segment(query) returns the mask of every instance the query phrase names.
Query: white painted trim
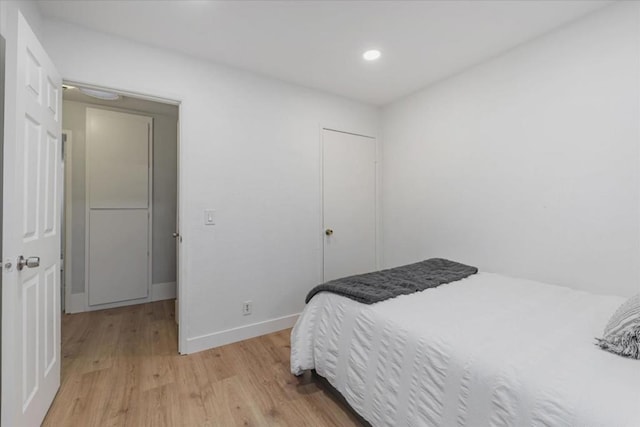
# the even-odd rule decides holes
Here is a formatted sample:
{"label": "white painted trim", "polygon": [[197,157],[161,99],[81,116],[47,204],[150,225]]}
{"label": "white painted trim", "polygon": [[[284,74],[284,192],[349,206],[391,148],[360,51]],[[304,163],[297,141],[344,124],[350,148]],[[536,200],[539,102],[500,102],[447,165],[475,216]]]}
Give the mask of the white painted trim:
{"label": "white painted trim", "polygon": [[273,319],[242,326],[222,331],[186,339],[186,346],[185,351],[181,351],[182,354],[189,354],[252,338],[263,335],[275,332],[292,327],[296,322],[300,314],[298,313]]}
{"label": "white painted trim", "polygon": [[177,196],[176,231],[179,235],[176,248],[176,263],[177,267],[176,276],[176,307],[175,318],[178,325],[178,352],[182,354],[186,353],[187,343],[187,311],[186,307],[187,295],[187,279],[188,273],[185,267],[187,264],[187,254],[186,245],[182,245],[183,239],[188,237],[185,236],[185,228],[182,227],[182,219],[185,218],[185,203],[184,196],[185,192],[183,186],[184,181],[182,178],[183,171],[182,164],[182,159],[184,147],[182,136],[182,103],[178,103],[178,110],[177,135]]}
{"label": "white painted trim", "polygon": [[78,293],[74,294],[70,293],[67,296],[65,306],[65,314],[71,314],[78,313],[86,311],[85,302],[86,297],[84,292],[82,293]]}
{"label": "white painted trim", "polygon": [[74,313],[79,311],[69,311],[75,309],[76,305],[71,305],[72,295],[72,233],[73,229],[72,214],[72,159],[72,146],[73,134],[71,130],[63,129],[62,133],[67,136],[64,145],[64,185],[63,200],[65,224],[64,247],[64,266],[63,266],[65,278],[65,312],[70,313]]}
{"label": "white painted trim", "polygon": [[372,139],[376,139],[376,137],[365,134],[348,131],[330,127],[322,127],[322,130],[324,130],[336,132],[344,134],[347,134]]}
{"label": "white painted trim", "polygon": [[319,231],[319,249],[320,253],[319,260],[320,263],[319,268],[320,283],[324,283],[324,261],[325,253],[324,249],[325,245],[324,222],[324,132],[325,128],[321,124],[319,127],[319,201],[320,211],[319,216],[320,220]]}
{"label": "white painted trim", "polygon": [[75,87],[79,86],[90,89],[116,92],[121,95],[138,98],[144,100],[179,106],[182,101],[177,97],[172,94],[168,94],[165,96],[156,96],[132,90],[107,86],[98,85],[75,80],[64,79],[63,83]]}
{"label": "white painted trim", "polygon": [[80,293],[70,294],[67,300],[66,313],[69,314],[107,309],[147,303],[157,301],[175,299],[176,295],[176,282],[152,283],[150,297],[112,303],[92,306],[87,306],[87,299],[86,292]]}
{"label": "white painted trim", "polygon": [[[87,306],[85,311],[95,311],[123,307],[132,305],[136,305],[143,304],[151,302],[150,298],[148,297],[146,298],[134,299],[130,300],[111,303],[103,304],[99,305]],[[84,296],[86,293],[81,294]],[[85,299],[89,298],[85,296]]]}
{"label": "white painted trim", "polygon": [[[177,199],[178,219],[178,226],[176,231],[180,234],[180,244],[184,238],[189,238],[185,234],[181,226],[181,218],[184,218],[185,207],[183,181],[182,177],[183,171],[181,164],[181,160],[184,147],[182,138],[181,123],[183,101],[181,97],[174,93],[168,92],[152,95],[145,92],[139,92],[137,88],[131,88],[117,87],[90,82],[68,79],[63,79],[63,83],[75,86],[82,86],[101,90],[114,91],[118,93],[152,101],[166,103],[178,106],[178,119],[177,130],[178,134],[177,147],[177,177],[178,195]],[[178,351],[182,354],[186,354],[187,344],[187,312],[186,308],[188,281],[188,272],[185,267],[188,262],[188,251],[186,247],[181,245],[178,252],[177,279],[177,304],[176,319],[179,323],[178,328]]]}
{"label": "white painted trim", "polygon": [[382,137],[376,137],[375,140],[376,150],[375,181],[376,203],[376,210],[375,214],[376,220],[376,268],[379,270],[383,268],[383,210],[383,204],[382,200],[383,196],[383,167],[382,169],[383,150]]}
{"label": "white painted trim", "polygon": [[156,283],[152,284],[151,289],[151,301],[156,301],[167,300],[176,298],[176,282],[165,282],[163,283]]}

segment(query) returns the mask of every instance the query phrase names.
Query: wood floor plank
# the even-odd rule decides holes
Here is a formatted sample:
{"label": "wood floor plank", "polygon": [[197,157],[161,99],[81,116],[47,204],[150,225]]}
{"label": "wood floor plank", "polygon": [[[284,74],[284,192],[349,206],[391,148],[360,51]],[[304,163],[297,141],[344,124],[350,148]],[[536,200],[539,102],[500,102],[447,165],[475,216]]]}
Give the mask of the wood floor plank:
{"label": "wood floor plank", "polygon": [[177,330],[174,318],[174,301],[161,301],[148,304],[62,316],[62,376],[61,387],[44,421],[43,426],[310,426],[359,426],[357,419],[308,375],[295,377],[289,373],[290,329],[183,357],[177,353]]}

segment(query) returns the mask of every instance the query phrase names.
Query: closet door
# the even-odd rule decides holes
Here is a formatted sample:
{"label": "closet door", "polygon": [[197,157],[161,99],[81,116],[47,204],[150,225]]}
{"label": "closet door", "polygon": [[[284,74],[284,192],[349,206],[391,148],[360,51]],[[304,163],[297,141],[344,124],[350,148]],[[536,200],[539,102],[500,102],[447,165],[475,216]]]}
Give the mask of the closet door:
{"label": "closet door", "polygon": [[90,306],[128,301],[148,297],[150,284],[150,269],[151,145],[151,132],[152,118],[125,113],[87,108],[87,208],[87,275]]}
{"label": "closet door", "polygon": [[327,281],[351,275],[374,271],[376,267],[376,150],[375,139],[368,137],[324,129],[322,134],[323,156],[323,197],[324,249],[324,280]]}

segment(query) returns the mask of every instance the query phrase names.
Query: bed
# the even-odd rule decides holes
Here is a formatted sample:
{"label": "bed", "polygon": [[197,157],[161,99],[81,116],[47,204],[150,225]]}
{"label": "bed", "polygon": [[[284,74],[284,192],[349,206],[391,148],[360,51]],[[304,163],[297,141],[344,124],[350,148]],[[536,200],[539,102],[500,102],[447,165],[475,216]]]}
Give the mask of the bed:
{"label": "bed", "polygon": [[312,369],[335,388],[359,415],[374,426],[447,426],[462,425],[485,426],[640,426],[640,361],[624,358],[601,350],[594,343],[594,337],[601,336],[605,323],[625,298],[595,295],[562,287],[483,272],[430,289],[368,305],[330,292],[320,292],[310,300],[293,329],[291,340],[291,371],[295,376]]}

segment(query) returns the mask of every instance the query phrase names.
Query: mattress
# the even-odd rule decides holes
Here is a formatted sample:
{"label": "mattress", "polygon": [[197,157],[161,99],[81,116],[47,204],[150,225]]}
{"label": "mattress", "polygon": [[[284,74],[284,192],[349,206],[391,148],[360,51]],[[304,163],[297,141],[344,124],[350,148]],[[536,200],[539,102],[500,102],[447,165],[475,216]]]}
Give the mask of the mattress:
{"label": "mattress", "polygon": [[330,383],[363,418],[375,426],[443,426],[466,425],[525,426],[640,426],[640,361],[625,358],[603,351],[594,345],[594,337],[600,336],[608,319],[624,299],[619,297],[595,295],[562,287],[487,273],[479,273],[465,279],[413,294],[401,296],[371,305],[365,305],[325,291],[315,296],[305,308],[292,331],[291,344],[291,372],[296,375],[313,368]]}

